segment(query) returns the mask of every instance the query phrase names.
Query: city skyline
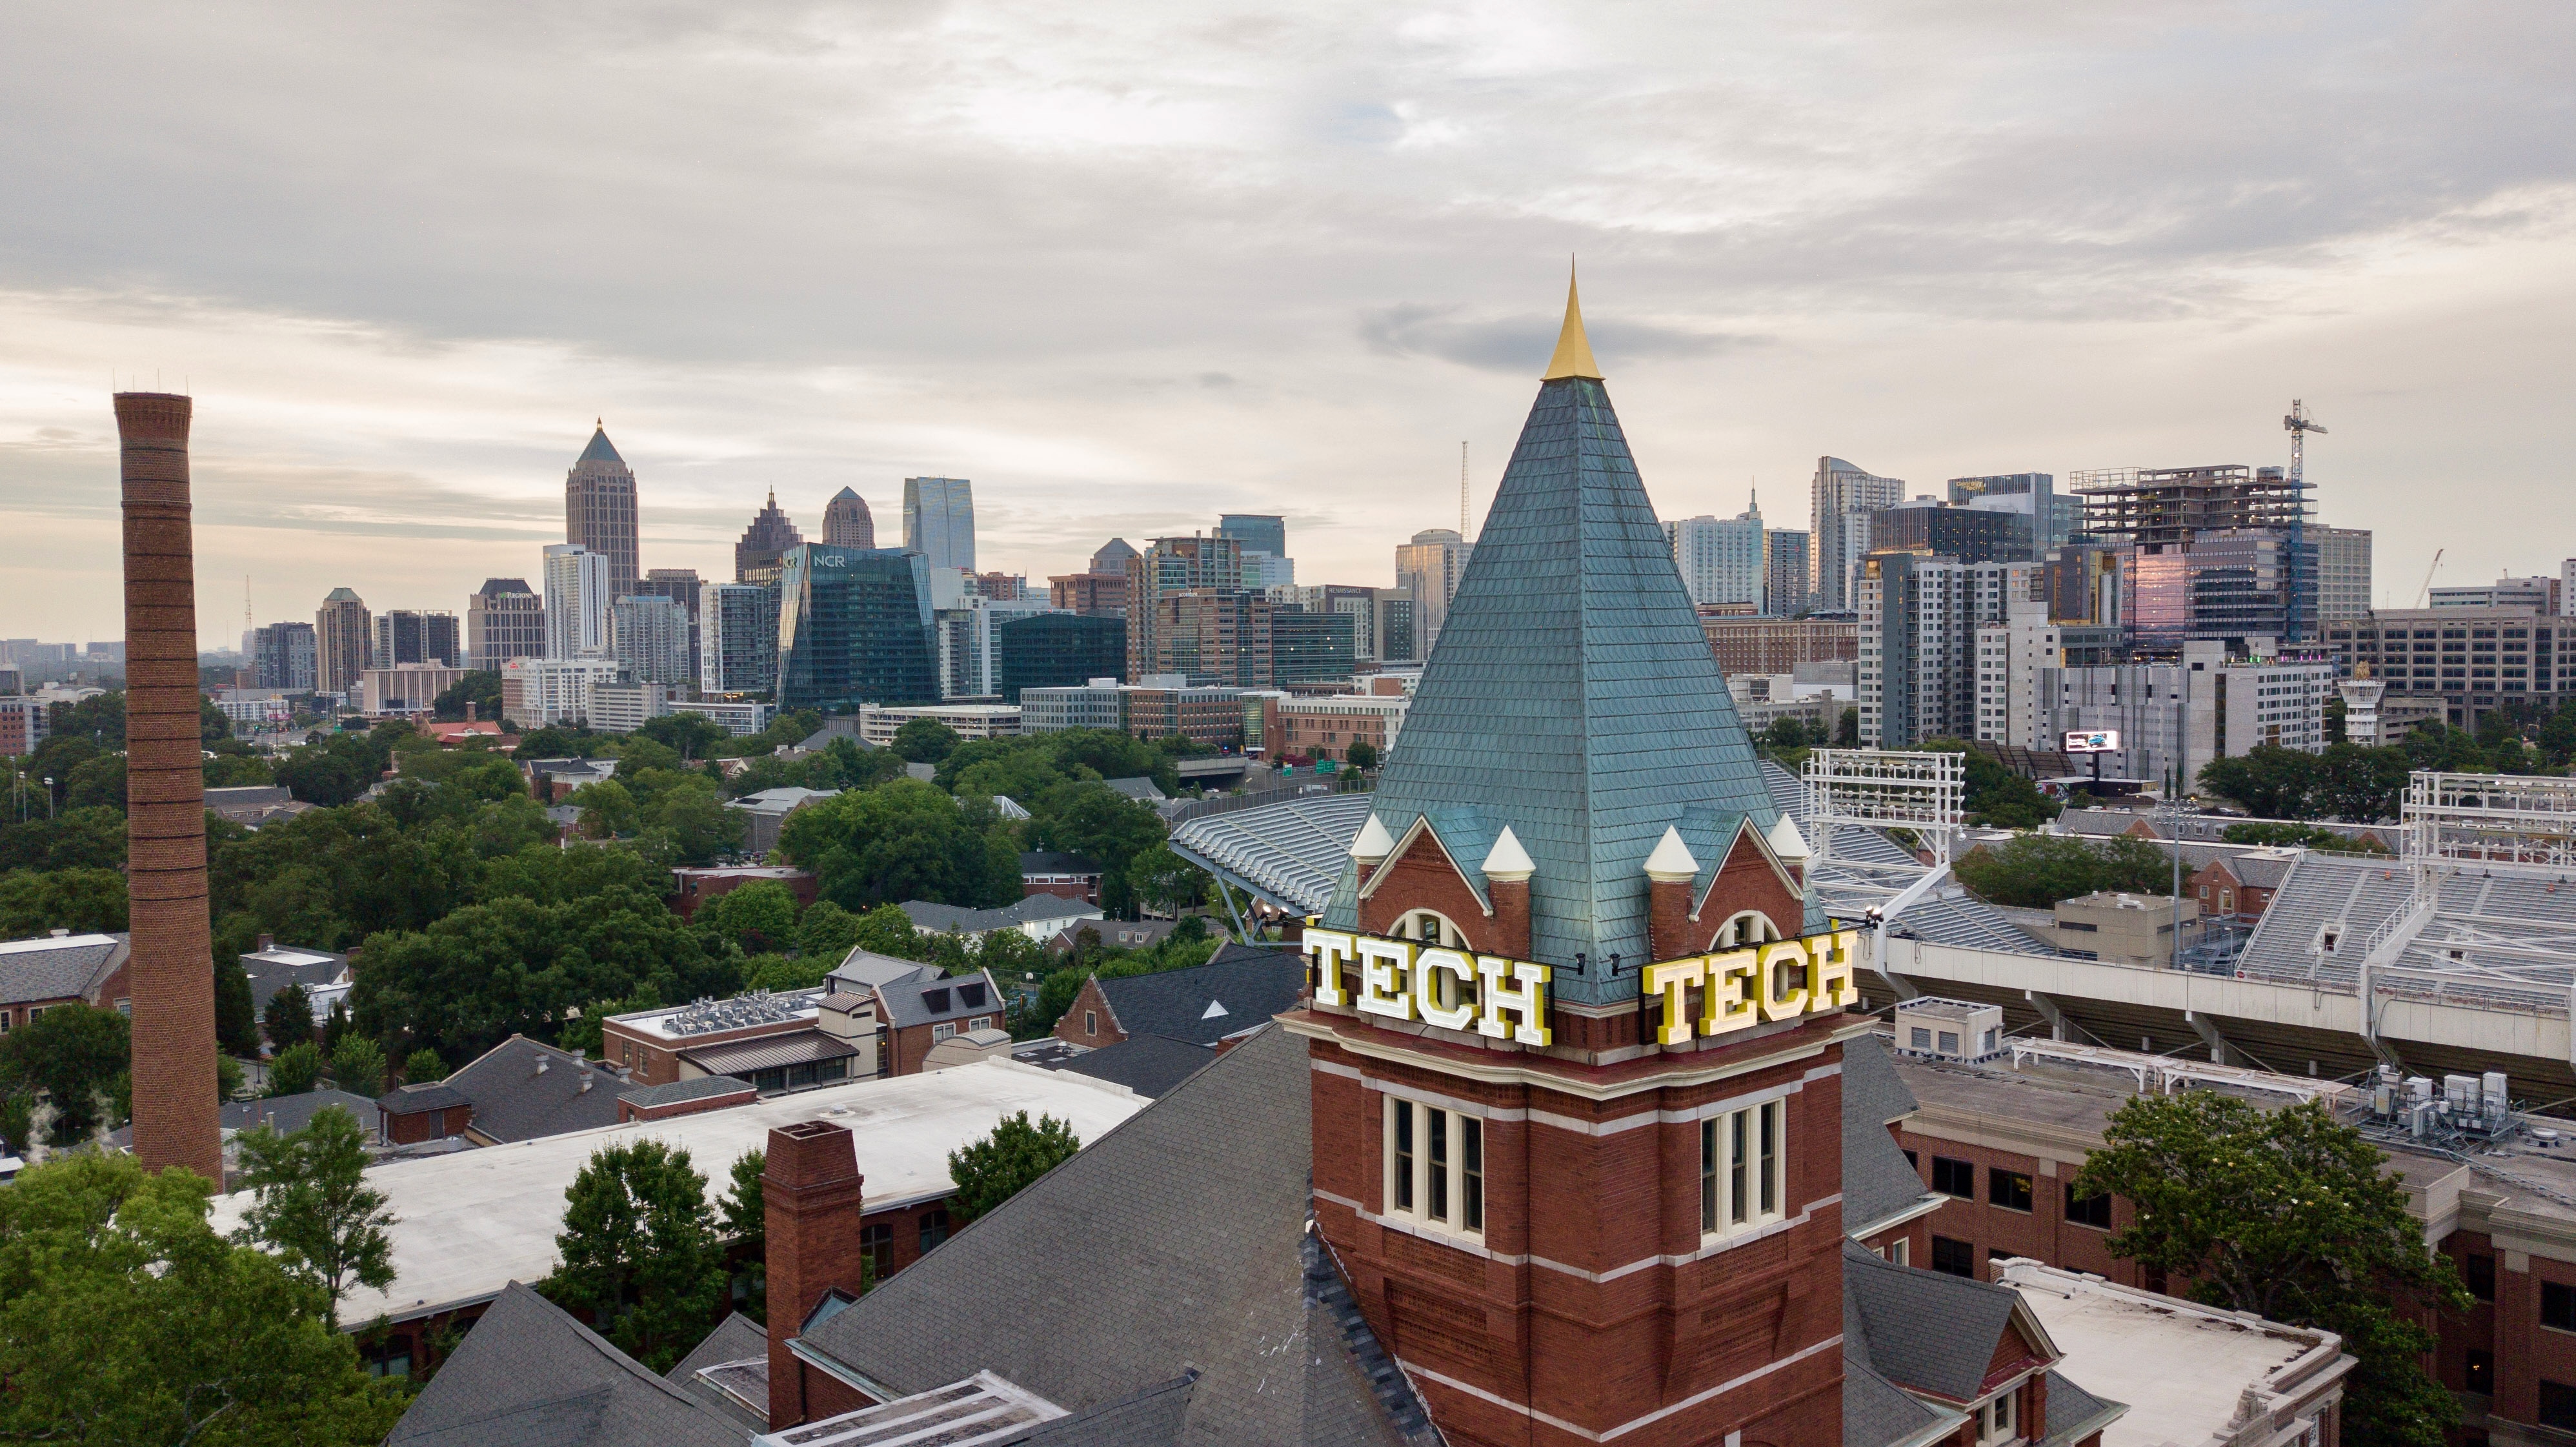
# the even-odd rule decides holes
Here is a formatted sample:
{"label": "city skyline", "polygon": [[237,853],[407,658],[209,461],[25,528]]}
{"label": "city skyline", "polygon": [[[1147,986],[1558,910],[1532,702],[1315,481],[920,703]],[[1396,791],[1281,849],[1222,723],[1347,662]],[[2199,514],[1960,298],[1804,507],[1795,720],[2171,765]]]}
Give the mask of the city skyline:
{"label": "city skyline", "polygon": [[[1286,515],[1306,578],[1380,583],[1391,543],[1455,519],[1456,444],[1468,441],[1479,509],[1502,469],[1526,376],[1554,329],[1544,296],[1570,250],[1583,256],[1598,344],[1675,517],[1738,512],[1748,478],[1793,497],[1824,453],[1933,491],[1946,476],[2287,459],[2277,418],[2296,395],[2333,429],[2308,461],[2323,519],[2380,533],[2379,584],[2399,604],[2440,545],[2446,582],[2550,570],[2560,546],[2509,550],[2560,475],[2547,380],[2576,303],[2567,142],[2524,122],[2570,59],[2568,17],[2527,7],[2445,18],[2256,10],[2215,18],[1872,14],[1883,44],[1758,15],[1719,45],[1622,17],[1279,14],[1267,42],[1215,23],[1146,48],[1114,13],[1031,39],[1028,63],[973,77],[917,63],[930,32],[861,37],[829,19],[745,17],[731,36],[624,20],[570,30],[509,16],[510,46],[453,46],[393,15],[275,54],[189,16],[140,37],[75,11],[31,18],[0,98],[15,133],[54,136],[48,162],[0,160],[30,218],[0,251],[0,322],[16,343],[0,382],[0,524],[23,540],[20,633],[114,636],[110,374],[198,398],[202,630],[234,637],[245,571],[265,622],[304,617],[330,585],[359,583],[373,606],[452,609],[482,576],[524,574],[559,531],[557,480],[599,415],[642,480],[645,559],[726,577],[725,549],[770,486],[809,530],[844,484],[891,520],[904,476],[975,478],[984,564],[1035,577],[1073,570],[1102,539],[1187,532],[1230,510]],[[495,124],[553,142],[472,183],[356,163],[387,148],[479,156]],[[223,148],[152,145],[212,87],[269,95]],[[350,87],[389,48],[416,57],[407,109]],[[955,179],[887,226],[842,225],[928,172]],[[133,114],[88,115],[105,64],[152,91]],[[1300,220],[1253,245],[1211,245],[1246,208]],[[134,228],[117,194],[173,196],[175,225]],[[737,113],[640,98],[744,92],[761,98]],[[397,217],[401,241],[345,233],[352,214]],[[2261,125],[2218,101],[2251,85],[2272,100]],[[1011,31],[1011,11],[972,6],[955,24]],[[500,240],[486,218],[535,206],[533,222]],[[883,129],[863,157],[837,141],[852,124]]]}

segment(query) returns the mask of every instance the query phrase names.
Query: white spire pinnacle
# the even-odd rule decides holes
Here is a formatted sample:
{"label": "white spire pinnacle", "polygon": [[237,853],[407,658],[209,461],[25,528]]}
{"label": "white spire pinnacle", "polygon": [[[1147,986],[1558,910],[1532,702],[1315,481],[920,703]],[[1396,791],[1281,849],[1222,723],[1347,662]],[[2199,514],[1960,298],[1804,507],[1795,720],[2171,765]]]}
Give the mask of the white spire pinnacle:
{"label": "white spire pinnacle", "polygon": [[1394,841],[1382,822],[1372,812],[1350,847],[1349,854],[1355,859],[1367,861],[1382,860],[1393,851]]}
{"label": "white spire pinnacle", "polygon": [[1784,812],[1766,837],[1773,853],[1783,862],[1794,865],[1801,864],[1812,857],[1813,851],[1791,818]]}
{"label": "white spire pinnacle", "polygon": [[1676,826],[1669,826],[1643,867],[1650,880],[1658,882],[1690,881],[1699,871],[1699,863],[1683,841]]}
{"label": "white spire pinnacle", "polygon": [[1505,882],[1526,882],[1535,871],[1534,863],[1509,826],[1505,824],[1481,866],[1483,872],[1489,880]]}

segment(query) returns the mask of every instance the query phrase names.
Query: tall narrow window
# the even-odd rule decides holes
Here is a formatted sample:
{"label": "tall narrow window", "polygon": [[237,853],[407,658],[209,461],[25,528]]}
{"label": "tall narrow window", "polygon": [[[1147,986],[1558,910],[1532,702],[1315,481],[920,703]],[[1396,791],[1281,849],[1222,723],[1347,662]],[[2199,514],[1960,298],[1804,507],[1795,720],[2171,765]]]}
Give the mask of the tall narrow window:
{"label": "tall narrow window", "polygon": [[1714,1233],[1718,1228],[1718,1175],[1720,1119],[1708,1116],[1700,1122],[1700,1200],[1701,1228],[1704,1233]]}
{"label": "tall narrow window", "polygon": [[1450,1158],[1448,1132],[1449,1112],[1434,1108],[1424,1108],[1428,1150],[1427,1177],[1428,1216],[1431,1220],[1446,1222],[1449,1218],[1449,1180]]}
{"label": "tall narrow window", "polygon": [[1414,1173],[1414,1108],[1412,1102],[1396,1098],[1391,1102],[1395,1127],[1393,1182],[1394,1192],[1394,1210],[1411,1212],[1415,1204]]}
{"label": "tall narrow window", "polygon": [[1761,1214],[1766,1217],[1778,1214],[1780,1210],[1779,1154],[1781,1117],[1784,1110],[1784,1102],[1772,1102],[1760,1108],[1760,1157],[1759,1196]]}
{"label": "tall narrow window", "polygon": [[1748,1170],[1749,1124],[1750,1111],[1737,1111],[1730,1118],[1730,1225],[1741,1225],[1750,1219],[1750,1204]]}
{"label": "tall narrow window", "polygon": [[1460,1223],[1465,1230],[1481,1231],[1483,1223],[1483,1173],[1481,1121],[1462,1115],[1459,1119],[1461,1164]]}

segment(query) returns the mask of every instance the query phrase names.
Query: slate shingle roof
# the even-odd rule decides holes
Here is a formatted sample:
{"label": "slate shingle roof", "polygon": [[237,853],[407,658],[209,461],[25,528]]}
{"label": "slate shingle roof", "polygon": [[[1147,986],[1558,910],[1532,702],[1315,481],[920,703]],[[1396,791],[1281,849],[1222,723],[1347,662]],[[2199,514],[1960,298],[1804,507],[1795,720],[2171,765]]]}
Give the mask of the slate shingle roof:
{"label": "slate shingle roof", "polygon": [[2124,1414],[2126,1406],[2098,1398],[2085,1391],[2054,1370],[2046,1372],[2048,1435],[2041,1440],[2040,1447],[2067,1447],[2098,1431],[2108,1422]]}
{"label": "slate shingle roof", "polygon": [[1048,1067],[1123,1085],[1147,1099],[1157,1099],[1218,1058],[1214,1049],[1160,1035],[1133,1035],[1117,1044],[1072,1054]]}
{"label": "slate shingle roof", "polygon": [[[1398,839],[1417,817],[1442,808],[1465,811],[1488,839],[1507,823],[1537,865],[1532,884],[1532,957],[1560,965],[1551,988],[1565,1000],[1600,1004],[1637,995],[1637,973],[1609,978],[1608,956],[1648,957],[1643,862],[1663,833],[1693,810],[1750,814],[1766,832],[1777,814],[1602,383],[1585,377],[1543,382],[1408,712],[1403,738],[1374,795],[1377,816]],[[1325,919],[1344,929],[1355,920],[1356,883],[1346,876]],[[1568,968],[1578,952],[1596,963],[1589,975]]]}
{"label": "slate shingle roof", "polygon": [[[1898,1444],[1918,1443],[1950,1431],[1967,1420],[1963,1413],[1940,1410],[1908,1395],[1849,1352],[1847,1344],[1843,1390],[1843,1440],[1846,1447],[1894,1447]],[[2052,1398],[2050,1420],[2055,1421],[2055,1404]]]}
{"label": "slate shingle roof", "polygon": [[1161,1035],[1203,1047],[1245,1032],[1293,1007],[1304,982],[1302,957],[1294,951],[1225,944],[1203,966],[1097,980],[1118,1027],[1128,1035]]}
{"label": "slate shingle roof", "polygon": [[1193,1442],[1403,1444],[1345,1343],[1341,1324],[1305,1283],[1310,1109],[1303,1043],[1273,1028],[1244,1041],[1196,1076],[805,1336],[806,1346],[900,1392],[918,1392],[988,1369],[1078,1415],[1172,1380],[1194,1365],[1201,1370],[1183,1414],[1183,1435]]}
{"label": "slate shingle roof", "polygon": [[948,976],[935,973],[878,985],[876,992],[883,1015],[890,1025],[901,1028],[947,1020],[961,1020],[977,1014],[996,1014],[1004,1008],[1005,998],[988,973],[980,969],[969,975]]}
{"label": "slate shingle roof", "polygon": [[747,1435],[739,1424],[645,1368],[521,1283],[508,1286],[414,1401],[387,1440],[387,1447],[741,1447]]}
{"label": "slate shingle roof", "polygon": [[1918,1104],[1889,1061],[1883,1044],[1873,1035],[1846,1041],[1843,1058],[1842,1093],[1843,1176],[1842,1218],[1845,1232],[1856,1236],[1926,1200],[1928,1194],[1917,1171],[1887,1128],[1889,1122],[1913,1114]]}
{"label": "slate shingle roof", "polygon": [[113,966],[113,962],[125,949],[124,941],[118,936],[84,935],[13,942],[0,949],[0,1006],[83,997]]}
{"label": "slate shingle roof", "polygon": [[515,1034],[445,1081],[473,1105],[472,1131],[496,1142],[510,1142],[615,1124],[621,1083],[614,1074],[565,1052]]}
{"label": "slate shingle roof", "polygon": [[1859,1338],[1863,1359],[1874,1370],[1903,1387],[1967,1403],[1979,1396],[1986,1373],[2019,1299],[2010,1288],[1888,1262],[1848,1240],[1844,1246],[1846,1342]]}
{"label": "slate shingle roof", "polygon": [[630,1088],[619,1093],[618,1100],[640,1108],[653,1108],[677,1103],[750,1091],[753,1087],[749,1081],[728,1075],[707,1075],[658,1085]]}
{"label": "slate shingle roof", "polygon": [[[737,1312],[729,1316],[666,1375],[668,1380],[753,1433],[767,1432],[767,1336],[764,1327],[747,1315]],[[756,1413],[719,1385],[698,1374],[704,1369],[754,1362],[759,1363],[756,1369],[746,1367],[724,1374],[726,1382],[757,1405]]]}

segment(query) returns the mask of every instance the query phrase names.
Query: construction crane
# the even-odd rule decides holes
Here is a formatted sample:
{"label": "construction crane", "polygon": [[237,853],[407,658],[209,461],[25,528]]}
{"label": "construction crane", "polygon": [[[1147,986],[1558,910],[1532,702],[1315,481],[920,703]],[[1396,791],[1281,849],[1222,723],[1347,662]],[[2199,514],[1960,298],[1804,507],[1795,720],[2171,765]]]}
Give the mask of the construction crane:
{"label": "construction crane", "polygon": [[2290,463],[2288,480],[2295,488],[2303,479],[2303,448],[2304,436],[2311,432],[2323,435],[2328,431],[2310,419],[2301,400],[2294,399],[2290,411],[2284,418],[2285,429],[2291,433]]}
{"label": "construction crane", "polygon": [[2415,607],[2419,609],[2425,607],[2429,594],[2429,587],[2443,555],[2444,550],[2438,548],[2424,578]]}

